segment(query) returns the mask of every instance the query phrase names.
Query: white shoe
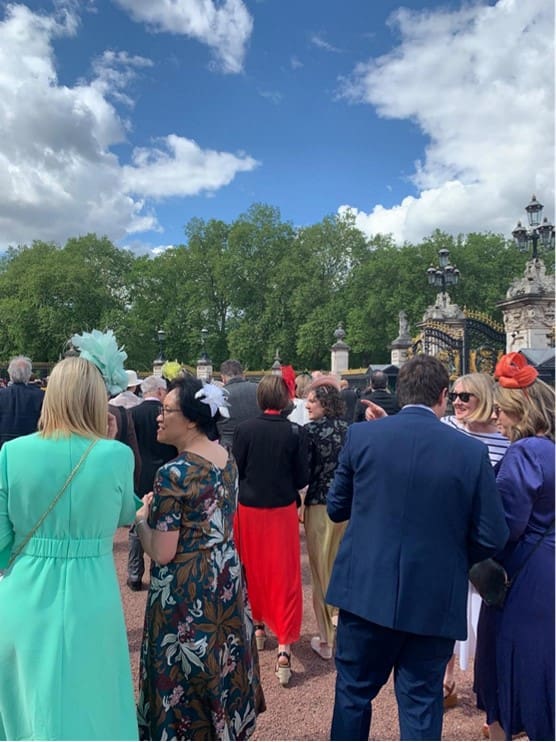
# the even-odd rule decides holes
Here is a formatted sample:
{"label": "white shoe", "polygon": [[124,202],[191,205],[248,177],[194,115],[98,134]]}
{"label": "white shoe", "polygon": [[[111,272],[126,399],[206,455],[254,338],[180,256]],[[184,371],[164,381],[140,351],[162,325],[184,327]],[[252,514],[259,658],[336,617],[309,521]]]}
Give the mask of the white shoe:
{"label": "white shoe", "polygon": [[316,636],[311,639],[310,643],[311,649],[316,653],[323,659],[328,660],[332,659],[332,647],[327,643],[321,641],[319,636]]}

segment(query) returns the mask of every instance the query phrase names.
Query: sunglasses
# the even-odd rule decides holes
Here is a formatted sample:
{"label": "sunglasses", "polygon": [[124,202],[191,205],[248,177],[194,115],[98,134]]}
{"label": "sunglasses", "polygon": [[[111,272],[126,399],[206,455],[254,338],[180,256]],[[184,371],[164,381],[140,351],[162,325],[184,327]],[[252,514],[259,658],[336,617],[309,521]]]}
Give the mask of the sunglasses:
{"label": "sunglasses", "polygon": [[452,403],[459,397],[460,400],[465,403],[469,402],[470,398],[477,396],[472,393],[468,392],[448,392],[448,398]]}

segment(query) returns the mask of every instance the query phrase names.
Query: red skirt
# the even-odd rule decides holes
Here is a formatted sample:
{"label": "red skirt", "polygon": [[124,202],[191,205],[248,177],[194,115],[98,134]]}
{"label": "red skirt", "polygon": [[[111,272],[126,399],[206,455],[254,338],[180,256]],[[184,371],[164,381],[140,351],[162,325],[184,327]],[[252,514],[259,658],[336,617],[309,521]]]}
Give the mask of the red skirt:
{"label": "red skirt", "polygon": [[296,502],[288,506],[279,508],[257,508],[238,505],[234,522],[234,536],[245,571],[249,598],[255,623],[265,623],[277,637],[279,644],[291,644],[299,639],[302,619],[302,595],[299,530]]}

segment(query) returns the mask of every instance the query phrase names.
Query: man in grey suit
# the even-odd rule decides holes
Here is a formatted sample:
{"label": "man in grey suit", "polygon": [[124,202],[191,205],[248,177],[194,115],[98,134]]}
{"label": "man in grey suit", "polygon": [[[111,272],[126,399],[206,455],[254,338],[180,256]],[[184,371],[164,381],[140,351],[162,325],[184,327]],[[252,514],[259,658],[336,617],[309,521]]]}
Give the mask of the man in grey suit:
{"label": "man in grey suit", "polygon": [[336,656],[337,676],[331,740],[368,740],[371,720],[371,703],[393,670],[401,739],[441,739],[443,711],[442,685],[445,667],[453,652],[454,640],[466,638],[466,604],[469,566],[500,551],[507,539],[508,531],[486,445],[439,422],[445,412],[449,380],[445,367],[432,356],[420,355],[403,365],[398,376],[397,394],[402,410],[396,415],[350,425],[327,502],[328,515],[335,523],[350,519],[333,568],[326,602],[339,608]]}
{"label": "man in grey suit", "polygon": [[221,445],[231,449],[234,431],[239,423],[257,416],[261,413],[256,397],[257,384],[246,380],[241,363],[233,358],[223,362],[220,367],[221,376],[229,405],[230,416],[219,421],[217,425]]}

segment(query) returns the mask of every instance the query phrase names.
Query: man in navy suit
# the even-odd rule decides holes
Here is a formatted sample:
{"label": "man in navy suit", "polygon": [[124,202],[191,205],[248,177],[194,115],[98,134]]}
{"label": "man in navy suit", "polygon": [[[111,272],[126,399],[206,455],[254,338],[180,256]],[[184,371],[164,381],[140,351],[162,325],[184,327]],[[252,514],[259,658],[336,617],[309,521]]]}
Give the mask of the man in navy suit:
{"label": "man in navy suit", "polygon": [[30,382],[32,371],[32,361],[25,356],[17,356],[11,359],[8,368],[10,383],[8,387],[0,389],[0,447],[6,442],[22,435],[26,435],[36,431],[42,407],[44,392],[34,384]]}
{"label": "man in navy suit", "polygon": [[453,652],[455,639],[466,639],[466,602],[469,566],[501,550],[509,534],[485,445],[439,422],[445,412],[449,378],[444,366],[432,356],[420,355],[403,365],[398,376],[397,397],[402,409],[397,415],[350,426],[328,498],[328,514],[335,523],[350,519],[333,568],[326,601],[339,608],[336,650],[337,676],[331,740],[369,740],[372,701],[393,670],[401,739],[437,740],[441,739],[443,708],[442,686],[445,667]]}

